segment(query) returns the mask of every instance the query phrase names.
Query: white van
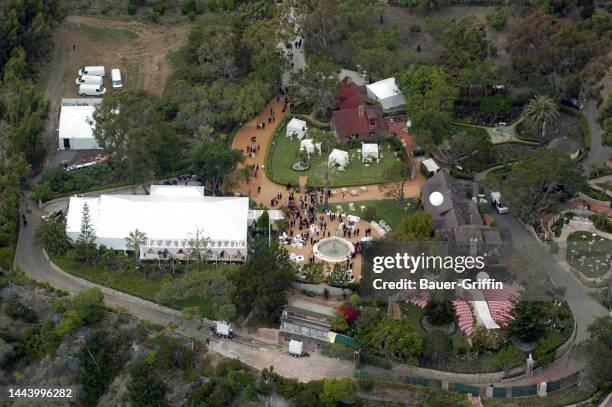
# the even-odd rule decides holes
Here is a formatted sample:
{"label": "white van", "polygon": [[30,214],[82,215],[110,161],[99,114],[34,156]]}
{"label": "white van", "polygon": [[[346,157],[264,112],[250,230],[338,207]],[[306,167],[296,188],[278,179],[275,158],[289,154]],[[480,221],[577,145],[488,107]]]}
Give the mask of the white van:
{"label": "white van", "polygon": [[119,90],[123,88],[122,80],[120,70],[116,68],[111,70],[111,75],[112,85],[113,89],[115,89]]}
{"label": "white van", "polygon": [[87,66],[79,69],[78,74],[78,76],[89,75],[95,75],[104,77],[105,75],[105,67],[103,66]]}
{"label": "white van", "polygon": [[88,84],[84,83],[84,84],[79,85],[79,92],[78,92],[80,96],[98,96],[103,97],[106,92],[106,90],[103,86],[99,85]]}
{"label": "white van", "polygon": [[76,78],[75,83],[76,86],[79,86],[81,84],[90,84],[94,85],[103,86],[103,79],[105,79],[101,76],[93,75],[84,75]]}

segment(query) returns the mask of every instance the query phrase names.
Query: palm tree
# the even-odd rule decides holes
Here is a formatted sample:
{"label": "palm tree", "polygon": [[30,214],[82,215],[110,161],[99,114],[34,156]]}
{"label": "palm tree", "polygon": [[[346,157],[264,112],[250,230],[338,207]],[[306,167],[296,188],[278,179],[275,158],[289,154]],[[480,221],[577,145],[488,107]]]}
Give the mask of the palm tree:
{"label": "palm tree", "polygon": [[135,261],[135,268],[138,264],[140,252],[140,247],[145,243],[147,239],[147,235],[143,232],[136,229],[128,233],[130,234],[125,239],[127,244],[126,245],[127,248],[134,251]]}
{"label": "palm tree", "polygon": [[520,118],[531,128],[540,132],[539,141],[539,147],[544,147],[544,137],[547,125],[553,124],[557,119],[559,115],[557,104],[549,96],[543,95],[537,95],[526,104]]}

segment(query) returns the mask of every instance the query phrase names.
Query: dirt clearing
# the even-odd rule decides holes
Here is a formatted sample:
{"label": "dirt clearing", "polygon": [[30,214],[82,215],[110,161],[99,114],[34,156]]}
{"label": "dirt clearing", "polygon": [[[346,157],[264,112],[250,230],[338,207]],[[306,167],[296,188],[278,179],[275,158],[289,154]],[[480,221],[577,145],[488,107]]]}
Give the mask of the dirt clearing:
{"label": "dirt clearing", "polygon": [[54,55],[49,67],[50,77],[47,88],[47,95],[52,103],[63,97],[78,97],[74,81],[79,67],[90,65],[104,65],[109,76],[111,68],[121,68],[125,89],[142,88],[156,94],[160,94],[167,79],[171,72],[171,68],[166,56],[185,45],[191,26],[187,24],[176,26],[149,25],[136,22],[115,21],[81,16],[68,16],[56,31]]}
{"label": "dirt clearing", "polygon": [[47,133],[49,152],[53,153],[57,148],[57,136],[61,99],[79,97],[75,83],[78,69],[84,66],[105,65],[107,77],[105,84],[108,93],[113,91],[110,82],[110,71],[114,68],[120,68],[125,89],[143,89],[159,95],[172,71],[168,56],[185,45],[191,28],[191,24],[167,26],[148,24],[132,21],[121,21],[81,16],[68,16],[56,30],[54,36],[54,50],[49,64],[41,70],[42,81],[46,84],[45,94],[50,103],[49,125]]}

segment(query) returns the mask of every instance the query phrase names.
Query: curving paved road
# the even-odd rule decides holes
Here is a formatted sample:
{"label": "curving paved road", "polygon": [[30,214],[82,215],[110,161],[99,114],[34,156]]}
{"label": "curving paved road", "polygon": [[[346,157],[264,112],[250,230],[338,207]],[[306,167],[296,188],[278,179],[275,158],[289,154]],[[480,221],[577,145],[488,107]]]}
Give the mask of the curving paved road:
{"label": "curving paved road", "polygon": [[591,164],[598,162],[604,162],[612,157],[612,147],[602,145],[602,137],[603,131],[597,120],[598,112],[596,101],[590,100],[583,111],[584,115],[587,119],[591,137],[591,148],[586,158],[584,159],[583,164],[586,172],[588,172]]}

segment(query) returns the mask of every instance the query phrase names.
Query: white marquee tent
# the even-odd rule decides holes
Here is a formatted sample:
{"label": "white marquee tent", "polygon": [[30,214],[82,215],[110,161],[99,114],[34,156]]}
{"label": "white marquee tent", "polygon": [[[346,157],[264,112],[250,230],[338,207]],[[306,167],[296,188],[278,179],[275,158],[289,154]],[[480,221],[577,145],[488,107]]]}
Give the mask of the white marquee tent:
{"label": "white marquee tent", "polygon": [[300,140],[302,140],[306,134],[308,130],[307,123],[303,120],[301,120],[296,118],[292,118],[287,125],[286,136],[290,138],[296,137]]}
{"label": "white marquee tent", "polygon": [[203,187],[181,186],[151,186],[151,195],[102,195],[98,197],[71,197],[68,210],[66,232],[71,239],[76,240],[80,233],[84,205],[88,204],[92,224],[96,233],[96,244],[102,244],[116,250],[128,250],[126,238],[135,228],[145,233],[147,237],[145,244],[140,248],[140,256],[146,258],[158,258],[158,251],[187,256],[191,250],[190,240],[194,238],[197,231],[201,231],[202,237],[209,240],[207,248],[211,251],[212,257],[220,260],[241,261],[247,256],[247,231],[249,211],[248,197],[211,197],[202,195]]}
{"label": "white marquee tent", "polygon": [[378,144],[374,143],[366,143],[362,144],[362,161],[371,161],[375,160],[377,163],[379,160],[379,151]]}
{"label": "white marquee tent", "polygon": [[300,151],[305,151],[309,154],[313,154],[316,150],[320,156],[321,152],[321,143],[316,143],[311,139],[302,139],[300,143]]}
{"label": "white marquee tent", "polygon": [[349,160],[349,155],[347,151],[340,150],[338,149],[333,149],[328,158],[328,166],[337,165],[341,167],[345,167],[348,164]]}
{"label": "white marquee tent", "polygon": [[366,86],[368,96],[371,100],[375,100],[379,102],[384,110],[391,110],[407,104],[405,98],[401,93],[396,84],[395,78],[391,77],[371,84]]}
{"label": "white marquee tent", "polygon": [[97,105],[100,103],[100,99],[82,98],[84,99],[63,99],[60,113],[59,128],[58,132],[59,150],[65,150],[70,149],[75,150],[100,149],[94,137],[93,131],[95,126],[93,115]]}

